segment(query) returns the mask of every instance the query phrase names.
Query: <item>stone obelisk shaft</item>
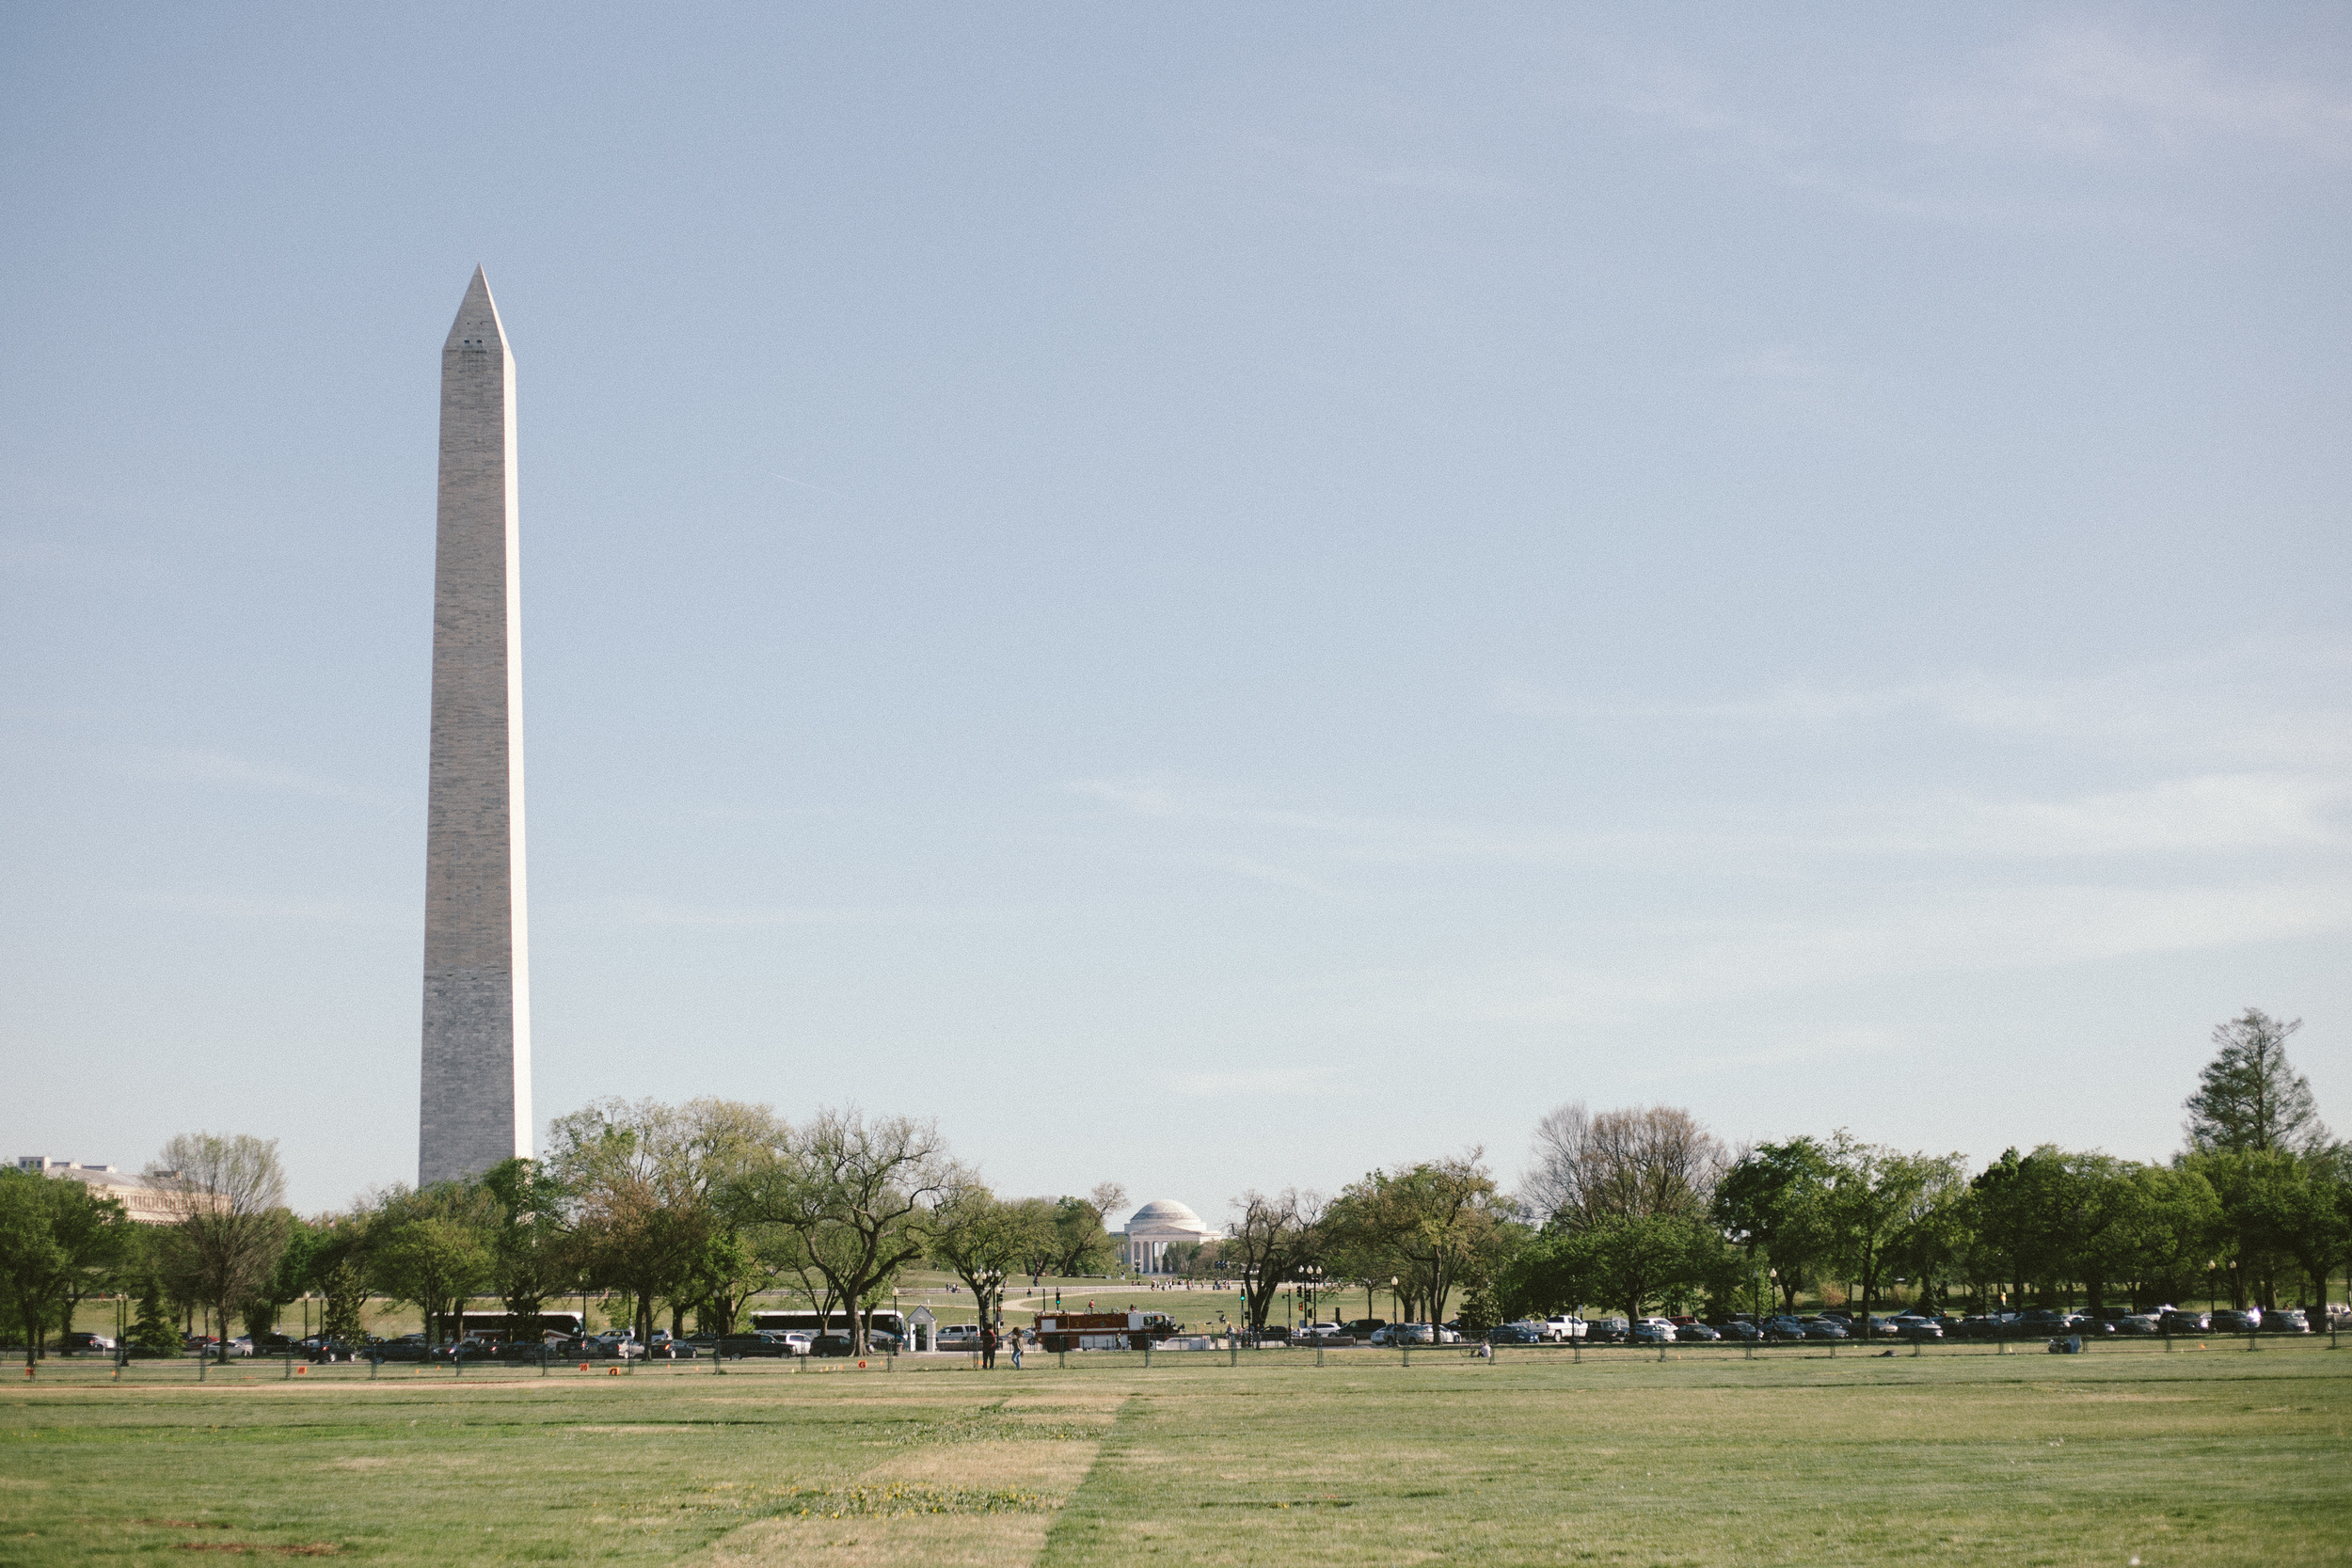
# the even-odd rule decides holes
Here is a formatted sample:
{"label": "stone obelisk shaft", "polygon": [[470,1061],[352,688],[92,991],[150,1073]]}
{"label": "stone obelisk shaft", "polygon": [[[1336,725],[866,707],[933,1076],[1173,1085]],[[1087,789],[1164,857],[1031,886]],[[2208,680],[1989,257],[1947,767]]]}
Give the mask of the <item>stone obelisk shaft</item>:
{"label": "stone obelisk shaft", "polygon": [[477,268],[442,353],[423,1003],[420,1185],[478,1176],[502,1160],[532,1153],[514,363],[484,274]]}

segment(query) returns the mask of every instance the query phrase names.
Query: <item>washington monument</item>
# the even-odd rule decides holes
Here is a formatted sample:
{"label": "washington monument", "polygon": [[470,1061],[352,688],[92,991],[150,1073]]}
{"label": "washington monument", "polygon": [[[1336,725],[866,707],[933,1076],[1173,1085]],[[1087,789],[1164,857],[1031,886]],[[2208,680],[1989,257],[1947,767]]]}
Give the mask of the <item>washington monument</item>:
{"label": "washington monument", "polygon": [[478,1176],[503,1160],[532,1154],[514,362],[484,273],[477,267],[442,351],[423,990],[420,1185]]}

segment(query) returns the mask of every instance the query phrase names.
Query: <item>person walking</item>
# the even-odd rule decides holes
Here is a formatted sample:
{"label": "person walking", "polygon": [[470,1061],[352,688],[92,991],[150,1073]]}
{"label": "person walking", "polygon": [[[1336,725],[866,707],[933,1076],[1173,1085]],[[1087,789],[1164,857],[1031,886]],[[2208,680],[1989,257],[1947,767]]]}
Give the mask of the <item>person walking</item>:
{"label": "person walking", "polygon": [[1016,1325],[1009,1330],[1010,1353],[1011,1369],[1015,1370],[1023,1370],[1023,1331]]}
{"label": "person walking", "polygon": [[983,1370],[993,1370],[998,1339],[993,1325],[984,1324],[980,1336],[980,1342]]}

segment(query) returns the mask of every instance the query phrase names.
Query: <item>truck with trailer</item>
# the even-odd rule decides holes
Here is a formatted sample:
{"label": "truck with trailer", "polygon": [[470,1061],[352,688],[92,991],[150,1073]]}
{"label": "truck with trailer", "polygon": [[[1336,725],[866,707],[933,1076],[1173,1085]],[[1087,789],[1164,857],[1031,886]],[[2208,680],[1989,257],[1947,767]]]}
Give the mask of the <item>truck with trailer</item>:
{"label": "truck with trailer", "polygon": [[1140,1350],[1174,1336],[1178,1327],[1167,1313],[1133,1310],[1121,1312],[1070,1313],[1049,1312],[1037,1314],[1035,1331],[1040,1348],[1049,1352],[1089,1350]]}

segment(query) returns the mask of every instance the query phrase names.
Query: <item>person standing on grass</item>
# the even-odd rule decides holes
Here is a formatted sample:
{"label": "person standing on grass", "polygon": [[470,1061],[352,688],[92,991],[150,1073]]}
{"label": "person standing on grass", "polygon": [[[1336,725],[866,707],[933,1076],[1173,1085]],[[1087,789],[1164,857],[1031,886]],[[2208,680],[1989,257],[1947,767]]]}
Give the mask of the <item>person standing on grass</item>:
{"label": "person standing on grass", "polygon": [[996,1332],[993,1324],[983,1324],[980,1338],[983,1370],[993,1370],[997,1343]]}
{"label": "person standing on grass", "polygon": [[1023,1332],[1016,1326],[1009,1330],[1010,1340],[1010,1359],[1012,1370],[1021,1370],[1023,1364]]}

